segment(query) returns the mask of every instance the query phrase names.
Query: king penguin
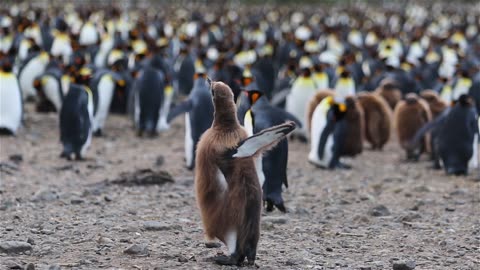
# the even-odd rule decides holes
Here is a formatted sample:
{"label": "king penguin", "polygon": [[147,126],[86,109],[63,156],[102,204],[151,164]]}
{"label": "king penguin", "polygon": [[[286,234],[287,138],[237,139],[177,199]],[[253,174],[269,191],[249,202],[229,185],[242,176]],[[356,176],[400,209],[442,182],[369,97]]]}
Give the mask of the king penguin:
{"label": "king penguin", "polygon": [[[288,188],[287,173],[288,151],[288,139],[283,139],[273,148],[262,156],[255,159],[255,163],[259,180],[263,190],[263,200],[266,205],[266,211],[273,211],[274,206],[282,212],[286,212],[286,210],[282,196],[282,185]],[[251,84],[245,89],[244,94],[247,98],[246,99],[248,110],[242,114],[240,108],[237,109],[238,117],[243,118],[242,122],[249,136],[256,134],[262,130],[281,124],[287,121],[294,121],[299,127],[302,123],[296,117],[280,108],[270,105],[264,93],[254,88],[255,84]]]}
{"label": "king penguin", "polygon": [[202,136],[198,144],[195,169],[195,186],[196,196],[207,240],[219,239],[228,246],[229,256],[222,255],[214,257],[215,263],[223,265],[242,265],[246,257],[249,265],[254,265],[260,233],[260,225],[262,193],[255,167],[254,158],[273,147],[295,128],[295,124],[291,122],[276,126],[249,137],[246,131],[240,125],[237,119],[234,97],[232,89],[222,82],[213,82],[210,87],[214,106],[214,119],[211,127]]}
{"label": "king penguin", "polygon": [[90,144],[92,135],[93,111],[94,111],[93,96],[91,90],[86,86],[74,84],[71,84],[60,112],[60,138],[63,145],[63,150],[60,156],[70,160],[74,153],[76,160],[81,160]]}
{"label": "king penguin", "polygon": [[194,167],[195,161],[194,159],[198,141],[199,141],[201,136],[211,125],[213,121],[213,110],[214,110],[205,69],[202,65],[197,65],[193,88],[187,99],[172,109],[168,116],[167,121],[169,123],[177,116],[185,112],[185,155],[186,167],[191,171]]}
{"label": "king penguin", "polygon": [[151,136],[154,136],[161,128],[159,124],[164,117],[166,124],[165,105],[164,103],[165,99],[165,74],[159,69],[161,68],[152,61],[150,64],[142,69],[135,82],[133,91],[134,103],[134,120],[138,135],[142,136],[145,131]]}
{"label": "king penguin", "polygon": [[346,139],[346,124],[345,117],[347,108],[343,101],[341,100],[336,101],[333,96],[327,96],[317,105],[312,116],[311,129],[311,143],[310,152],[308,156],[309,161],[314,164],[323,168],[333,169],[337,168],[344,169],[348,169],[351,167],[339,161],[342,151],[342,147]]}
{"label": "king penguin", "polygon": [[47,52],[42,52],[32,56],[31,58],[27,58],[22,68],[20,69],[18,79],[19,77],[20,86],[22,91],[22,95],[24,99],[36,96],[36,92],[34,86],[34,79],[44,73],[46,68],[49,61],[49,56]]}
{"label": "king penguin", "polygon": [[15,135],[17,131],[21,124],[23,111],[22,94],[20,90],[20,86],[16,76],[12,71],[12,65],[8,59],[4,59],[2,65],[0,72],[0,133],[11,134]]}
{"label": "king penguin", "polygon": [[48,64],[45,72],[34,80],[33,84],[37,92],[38,99],[36,109],[39,112],[59,112],[63,101],[64,95],[63,86],[62,82],[63,70],[59,61],[54,60]]}

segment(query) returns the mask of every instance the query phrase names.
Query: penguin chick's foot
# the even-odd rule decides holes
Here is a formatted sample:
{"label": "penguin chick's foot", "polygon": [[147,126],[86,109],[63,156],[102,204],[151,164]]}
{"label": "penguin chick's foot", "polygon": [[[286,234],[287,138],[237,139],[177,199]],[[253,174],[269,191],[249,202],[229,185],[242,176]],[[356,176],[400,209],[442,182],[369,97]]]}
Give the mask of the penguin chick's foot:
{"label": "penguin chick's foot", "polygon": [[214,262],[220,265],[235,265],[239,266],[243,263],[239,261],[236,257],[237,256],[230,255],[232,256],[220,255],[218,256],[216,256],[213,258]]}

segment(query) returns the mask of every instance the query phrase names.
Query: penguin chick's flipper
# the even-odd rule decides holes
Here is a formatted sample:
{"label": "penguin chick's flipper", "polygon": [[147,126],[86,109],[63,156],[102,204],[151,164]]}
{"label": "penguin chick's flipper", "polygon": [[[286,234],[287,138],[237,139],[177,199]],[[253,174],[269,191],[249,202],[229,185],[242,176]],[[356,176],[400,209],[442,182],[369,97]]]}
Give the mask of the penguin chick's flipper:
{"label": "penguin chick's flipper", "polygon": [[169,113],[167,117],[167,123],[169,123],[176,117],[183,113],[189,112],[192,109],[193,105],[192,101],[189,99],[187,100],[186,100],[181,103],[173,108]]}
{"label": "penguin chick's flipper", "polygon": [[266,129],[248,138],[239,143],[237,147],[227,152],[227,156],[231,158],[245,158],[254,156],[270,149],[275,146],[278,142],[295,129],[295,123],[290,121],[281,125],[275,126],[271,128]]}

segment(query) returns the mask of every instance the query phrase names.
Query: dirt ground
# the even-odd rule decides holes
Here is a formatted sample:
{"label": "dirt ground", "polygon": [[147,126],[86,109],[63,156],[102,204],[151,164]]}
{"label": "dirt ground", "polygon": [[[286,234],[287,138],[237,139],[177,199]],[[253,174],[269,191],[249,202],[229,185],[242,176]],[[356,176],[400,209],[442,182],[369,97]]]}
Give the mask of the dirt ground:
{"label": "dirt ground", "polygon": [[[57,114],[40,115],[31,112],[27,114],[25,126],[17,137],[0,137],[0,244],[10,241],[20,241],[20,252],[4,253],[0,245],[0,269],[19,269],[26,267],[42,269],[235,269],[214,265],[208,258],[222,252],[226,252],[226,248],[208,249],[204,247],[201,220],[195,202],[192,173],[184,168],[183,155],[183,117],[177,118],[169,131],[153,139],[137,138],[131,127],[131,122],[123,116],[109,116],[104,137],[94,139],[84,162],[73,162],[60,159],[61,146],[59,141]],[[283,193],[289,213],[283,214],[277,211],[263,214],[257,264],[260,269],[390,269],[415,264],[417,269],[480,269],[480,184],[477,171],[466,177],[447,177],[443,171],[429,170],[430,162],[408,163],[402,161],[404,154],[392,141],[382,153],[365,150],[361,156],[346,161],[355,168],[347,171],[329,171],[317,169],[307,162],[308,145],[293,141],[290,145],[289,176],[290,188]],[[168,171],[173,177],[175,182],[162,185],[138,185],[128,186],[108,184],[122,173],[148,168]]]}

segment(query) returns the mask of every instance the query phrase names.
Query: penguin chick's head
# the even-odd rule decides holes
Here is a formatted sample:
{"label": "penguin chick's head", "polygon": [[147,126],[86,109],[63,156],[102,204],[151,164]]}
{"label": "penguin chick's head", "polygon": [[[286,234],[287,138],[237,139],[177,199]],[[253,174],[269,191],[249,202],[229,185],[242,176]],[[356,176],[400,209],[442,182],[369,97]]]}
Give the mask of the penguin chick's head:
{"label": "penguin chick's head", "polygon": [[206,80],[210,83],[211,92],[214,105],[214,120],[213,125],[222,129],[229,129],[235,127],[238,123],[236,112],[236,106],[234,102],[234,97],[233,92],[230,87],[226,84],[222,82],[213,82],[209,79]]}

